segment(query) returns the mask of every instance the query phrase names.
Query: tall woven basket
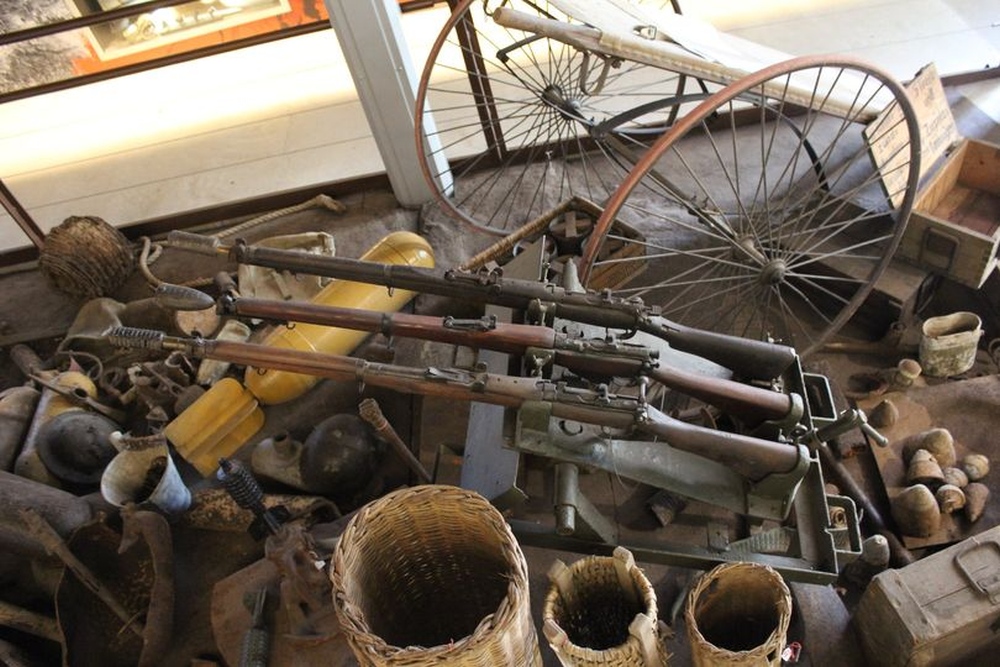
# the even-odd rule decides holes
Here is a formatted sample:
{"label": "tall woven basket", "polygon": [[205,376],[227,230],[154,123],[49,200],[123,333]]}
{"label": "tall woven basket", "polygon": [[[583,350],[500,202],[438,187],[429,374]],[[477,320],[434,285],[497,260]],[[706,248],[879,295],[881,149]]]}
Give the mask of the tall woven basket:
{"label": "tall woven basket", "polygon": [[780,575],[767,565],[746,562],[734,562],[720,565],[702,576],[691,591],[685,609],[685,620],[693,665],[697,667],[722,666],[746,667],[766,665],[780,667],[782,651],[785,645],[792,607],[790,591]]}
{"label": "tall woven basket", "polygon": [[667,655],[658,633],[657,606],[655,591],[629,551],[619,546],[611,557],[585,557],[568,566],[557,560],[549,572],[550,587],[543,606],[543,632],[564,667],[661,667],[667,665]]}
{"label": "tall woven basket", "polygon": [[397,490],[363,507],[350,522],[335,550],[331,574],[335,609],[350,646],[361,666],[396,666],[415,667],[448,665],[457,667],[540,666],[542,662],[530,609],[526,560],[502,515],[482,496],[455,486],[429,485]]}

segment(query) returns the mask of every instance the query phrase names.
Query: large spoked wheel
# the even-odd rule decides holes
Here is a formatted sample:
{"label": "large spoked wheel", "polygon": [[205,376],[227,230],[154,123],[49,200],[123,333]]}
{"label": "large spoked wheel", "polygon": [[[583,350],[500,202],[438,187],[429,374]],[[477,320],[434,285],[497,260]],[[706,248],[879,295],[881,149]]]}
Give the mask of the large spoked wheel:
{"label": "large spoked wheel", "polygon": [[[636,296],[662,308],[663,315],[682,324],[741,336],[774,340],[795,346],[803,357],[815,351],[852,316],[890,262],[902,235],[912,206],[919,175],[918,119],[903,89],[893,78],[862,62],[845,57],[803,57],[775,65],[725,87],[680,120],[648,151],[609,201],[582,256],[581,275],[589,286],[604,287],[609,275],[632,276],[613,288],[621,296]],[[876,170],[865,137],[878,142],[894,137],[892,152]],[[616,219],[638,228],[645,238],[640,249],[616,232]],[[885,121],[872,122],[875,115],[891,105],[897,106]],[[632,247],[632,252],[605,252],[610,245]]]}
{"label": "large spoked wheel", "polygon": [[[464,0],[458,4],[432,48],[420,80],[416,102],[416,138],[424,174],[445,210],[460,220],[485,231],[505,235],[576,195],[600,205],[612,194],[647,147],[672,123],[679,113],[707,97],[707,85],[672,72],[577,49],[547,37],[498,25],[491,16],[496,7],[548,20],[581,26],[586,19],[568,16],[546,0]],[[637,4],[664,11],[672,11],[669,0],[636,0]]]}

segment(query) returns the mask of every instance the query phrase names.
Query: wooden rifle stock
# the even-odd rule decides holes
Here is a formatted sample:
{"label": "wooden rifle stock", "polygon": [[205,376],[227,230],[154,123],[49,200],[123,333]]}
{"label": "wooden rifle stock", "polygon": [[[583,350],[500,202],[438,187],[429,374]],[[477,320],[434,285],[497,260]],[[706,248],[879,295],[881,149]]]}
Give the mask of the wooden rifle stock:
{"label": "wooden rifle stock", "polygon": [[195,357],[214,359],[260,368],[280,370],[387,388],[398,392],[488,403],[515,408],[531,400],[551,403],[553,417],[623,429],[633,427],[663,439],[671,446],[724,464],[751,481],[758,481],[770,474],[790,472],[799,464],[798,447],[752,437],[694,426],[669,417],[634,398],[610,395],[597,391],[568,387],[542,379],[502,375],[458,369],[416,368],[372,362],[344,356],[278,348],[249,343],[169,337],[159,332],[118,327],[108,334],[109,343],[121,347],[139,347],[156,350],[178,350]]}
{"label": "wooden rifle stock", "polygon": [[239,242],[225,249],[216,240],[176,231],[169,234],[170,243],[177,247],[217,254],[226,251],[236,262],[383,286],[527,310],[545,305],[547,312],[564,319],[626,331],[641,330],[664,340],[676,349],[703,357],[728,368],[741,377],[768,380],[779,376],[795,362],[797,355],[792,347],[685,327],[660,316],[655,309],[634,298],[624,299],[608,293],[572,292],[548,283],[507,278],[498,271],[472,273],[399,265],[386,265],[354,259],[323,256],[301,251],[254,246]]}
{"label": "wooden rifle stock", "polygon": [[484,319],[475,323],[453,319],[398,312],[388,313],[303,302],[224,296],[219,301],[220,314],[282,322],[297,322],[344,328],[382,334],[388,337],[399,336],[493,350],[514,354],[522,353],[526,347],[554,348],[555,333],[551,328],[532,325],[497,323]]}
{"label": "wooden rifle stock", "polygon": [[528,348],[552,350],[557,363],[582,376],[633,377],[645,374],[663,385],[694,397],[733,415],[749,426],[756,426],[762,422],[785,420],[795,409],[795,403],[789,395],[737,382],[706,376],[659,364],[647,354],[627,354],[616,349],[593,345],[601,342],[572,339],[543,326],[503,323],[488,319],[465,321],[404,313],[386,313],[308,303],[226,296],[219,300],[221,313],[274,321],[300,322],[379,333],[387,337],[401,336],[523,355]]}

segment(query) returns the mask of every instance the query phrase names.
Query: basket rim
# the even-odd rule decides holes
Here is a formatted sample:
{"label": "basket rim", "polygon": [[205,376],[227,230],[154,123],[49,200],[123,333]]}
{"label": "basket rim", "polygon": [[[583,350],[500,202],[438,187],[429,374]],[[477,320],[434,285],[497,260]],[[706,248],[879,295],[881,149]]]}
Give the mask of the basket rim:
{"label": "basket rim", "polygon": [[[543,602],[542,617],[543,628],[549,623],[565,636],[565,640],[557,647],[550,641],[550,645],[557,654],[566,653],[579,660],[600,661],[606,659],[609,654],[619,652],[637,656],[642,656],[642,640],[631,633],[618,645],[602,649],[596,649],[576,644],[554,616],[555,606],[563,596],[559,587],[554,581],[550,586]],[[630,556],[625,565],[628,575],[640,596],[644,609],[636,613],[631,622],[641,615],[654,620],[658,619],[658,608],[655,590],[640,566]],[[566,567],[566,573],[575,581],[578,575],[597,565],[605,568],[616,569],[622,560],[613,556],[589,555],[578,559]]]}
{"label": "basket rim", "polygon": [[[737,658],[762,653],[766,648],[768,653],[776,649],[780,651],[784,647],[777,644],[784,642],[791,619],[792,602],[790,589],[778,571],[768,565],[751,561],[735,561],[718,565],[711,570],[700,575],[689,593],[684,612],[685,624],[688,632],[693,634],[701,642],[709,653]],[[778,623],[766,639],[756,647],[737,651],[716,646],[704,637],[694,618],[695,607],[699,596],[711,583],[717,580],[718,575],[737,568],[763,573],[774,580],[779,586],[777,598]]]}
{"label": "basket rim", "polygon": [[[473,491],[450,485],[428,484],[394,490],[362,507],[348,523],[335,548],[329,573],[333,588],[332,594],[336,612],[348,639],[364,651],[385,659],[401,660],[410,657],[438,661],[460,651],[488,648],[488,642],[498,635],[521,629],[521,638],[538,646],[530,613],[527,567],[525,558],[509,525],[498,510],[484,497]],[[502,546],[503,559],[509,569],[507,591],[496,610],[484,616],[470,634],[445,644],[430,646],[398,646],[390,644],[371,631],[361,609],[347,598],[344,583],[346,562],[345,549],[364,528],[371,515],[397,503],[428,503],[441,498],[460,503],[464,510],[489,523],[498,533]],[[523,632],[525,625],[529,632]]]}

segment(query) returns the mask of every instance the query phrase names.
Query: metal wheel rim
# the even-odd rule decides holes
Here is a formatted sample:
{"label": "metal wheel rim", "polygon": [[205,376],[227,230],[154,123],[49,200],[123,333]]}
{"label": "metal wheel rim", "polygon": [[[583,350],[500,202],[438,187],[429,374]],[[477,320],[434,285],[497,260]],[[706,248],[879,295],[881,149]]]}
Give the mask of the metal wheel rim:
{"label": "metal wheel rim", "polygon": [[[662,82],[655,92],[633,90],[647,99],[664,99],[696,84],[688,77],[627,61],[610,75],[598,102],[595,96],[562,92],[547,99],[563,100],[565,104],[543,102],[545,83],[551,83],[551,77],[538,71],[520,75],[532,87],[516,96],[511,78],[497,74],[499,66],[488,50],[507,46],[530,33],[506,32],[507,41],[483,49],[489,64],[486,78],[463,72],[474,79],[488,79],[491,85],[503,88],[492,92],[492,100],[500,100],[495,115],[499,117],[499,132],[495,126],[496,120],[466,117],[450,129],[441,117],[460,114],[462,109],[478,111],[491,105],[478,102],[470,105],[476,94],[462,82],[450,82],[446,85],[464,86],[459,94],[435,82],[435,77],[454,69],[444,64],[443,49],[458,50],[456,28],[482,6],[482,0],[463,0],[455,9],[435,41],[421,75],[415,103],[416,146],[422,172],[441,208],[450,216],[475,229],[502,236],[575,195],[599,204],[612,194],[651,140],[640,146],[631,130],[627,135],[612,132],[614,143],[583,135],[581,118],[566,118],[576,113],[586,117],[587,128],[602,119],[610,104],[607,100],[637,72],[649,78],[654,73]],[[487,128],[504,141],[510,136],[524,143],[506,152],[501,164],[488,165],[486,138],[475,137],[484,147],[460,162],[457,156],[446,156]],[[450,197],[439,177],[443,159],[461,164],[455,171],[461,180],[473,173],[482,182],[457,198]],[[579,67],[580,55],[568,56],[573,48],[546,38],[537,38],[546,52],[557,53],[558,68]],[[539,13],[552,10],[546,1],[508,0],[505,4],[533,8]],[[677,107],[667,107],[656,113],[672,122],[677,114]],[[578,69],[568,83],[559,69],[560,89],[573,89]],[[629,124],[630,129],[649,121],[649,116]],[[534,168],[519,174],[518,170],[525,161]],[[544,194],[538,192],[545,181],[553,192]],[[667,7],[667,0],[648,0]],[[442,146],[431,147],[429,139],[438,141]],[[629,149],[629,156],[621,155],[622,146]],[[481,40],[483,31],[476,22],[476,30]],[[579,112],[566,108],[578,104]],[[545,65],[541,60],[530,65]]]}
{"label": "metal wheel rim", "polygon": [[[900,156],[902,164],[895,167],[906,172],[905,188],[897,198],[899,202],[894,211],[886,213],[892,223],[892,227],[860,245],[848,244],[841,260],[846,262],[852,252],[861,258],[862,250],[873,254],[862,256],[871,269],[865,271],[864,276],[850,282],[854,293],[834,300],[834,306],[840,305],[834,314],[823,313],[818,331],[803,340],[781,341],[794,343],[803,357],[814,352],[850,319],[887,267],[901,239],[914,201],[919,175],[919,127],[915,112],[901,85],[887,74],[858,59],[838,56],[811,56],[792,59],[750,75],[728,86],[700,104],[665,133],[643,157],[605,206],[604,212],[597,224],[594,233],[586,245],[581,262],[581,275],[585,283],[592,287],[600,287],[594,279],[602,269],[614,268],[615,263],[601,257],[608,254],[611,241],[622,242],[613,226],[619,218],[626,219],[630,213],[640,210],[629,201],[639,189],[656,190],[649,183],[663,178],[659,171],[665,157],[675,157],[675,163],[684,163],[676,154],[683,154],[682,142],[699,130],[711,137],[713,130],[707,129],[706,120],[717,116],[720,110],[730,110],[750,92],[760,94],[763,86],[772,84],[790,76],[813,71],[832,72],[838,69],[857,73],[897,104],[902,112],[901,130],[907,132],[910,139]],[[671,294],[669,303],[660,303],[654,296],[650,285],[643,285],[641,276],[626,286],[617,285],[615,291],[643,298],[651,305],[664,305],[664,315],[688,325],[755,337],[766,337],[775,332],[746,327],[743,331],[724,326],[728,316],[735,318],[734,311],[719,314],[715,322],[710,318],[686,318],[677,314],[681,309],[676,299],[690,299],[683,306],[694,313],[696,290],[689,284],[682,284],[682,280],[692,284],[700,284],[702,292],[707,293],[707,279],[719,282],[717,288],[725,287],[725,271],[710,276],[698,283],[696,270],[684,276],[679,274],[671,277],[676,287],[687,291],[678,290]],[[767,262],[758,262],[756,278],[761,281],[772,280],[781,285],[794,285],[796,280],[794,260],[787,260],[788,254],[783,264],[776,263],[766,266]],[[754,162],[734,148],[732,158],[719,157],[719,144],[712,140],[711,145],[716,154],[712,158],[722,162],[730,158],[737,167],[741,158],[748,164]],[[859,146],[849,157],[851,161],[844,169],[860,169],[861,158],[868,159],[867,153]],[[654,249],[662,263],[672,254],[679,257],[685,251],[672,249],[662,244]],[[856,229],[862,229],[862,225],[870,225],[875,216],[874,210],[858,218]],[[829,221],[819,220],[819,229],[835,238],[839,232],[835,226],[824,227]],[[757,207],[759,202],[755,200],[751,205],[741,203],[739,219],[744,213],[761,210]],[[740,302],[735,302],[732,308],[745,308],[754,302],[749,291]],[[825,114],[811,111],[792,120],[826,118]],[[733,184],[732,176],[726,176],[731,194],[740,199],[739,186]],[[839,121],[843,127],[852,126],[852,132],[860,132],[863,125],[844,120]],[[696,295],[703,300],[704,314],[708,312],[712,296]],[[864,188],[881,187],[870,175],[864,181]],[[835,152],[820,148],[820,160],[832,156]],[[815,280],[802,271],[802,284]],[[824,208],[836,200],[830,194],[823,203]],[[674,196],[673,202],[686,201],[689,205],[692,199]],[[770,166],[766,159],[770,155],[762,150],[760,160]],[[702,262],[709,251],[691,261]],[[629,265],[627,261],[618,261],[618,269]],[[734,136],[743,130],[728,127]],[[764,254],[769,260],[778,258],[778,253],[771,255]],[[804,160],[789,173],[804,165],[811,166]],[[804,260],[803,266],[819,262]],[[843,228],[843,238],[852,225]],[[764,304],[765,309],[771,309],[776,304]],[[816,245],[814,251],[818,255],[822,247]],[[663,290],[664,280],[656,283]],[[880,190],[882,197],[888,198],[885,192]],[[662,216],[665,222],[668,216],[665,212]],[[857,195],[863,191],[859,189],[853,193]],[[841,135],[835,135],[837,144]],[[836,257],[831,256],[830,261],[837,261]],[[825,282],[820,289],[829,287]],[[880,254],[874,255],[876,246]],[[730,239],[730,249],[735,246]],[[761,138],[767,133],[762,129]],[[848,287],[848,281],[840,280]],[[773,123],[776,128],[782,123]],[[735,228],[724,214],[731,227]],[[661,291],[661,302],[665,292]],[[789,183],[795,177],[789,176]],[[830,245],[836,239],[830,238]],[[691,214],[697,219],[699,214]],[[772,293],[779,288],[771,288]],[[670,196],[663,195],[667,201]],[[810,284],[807,289],[814,290]],[[657,186],[662,192],[663,186]]]}

